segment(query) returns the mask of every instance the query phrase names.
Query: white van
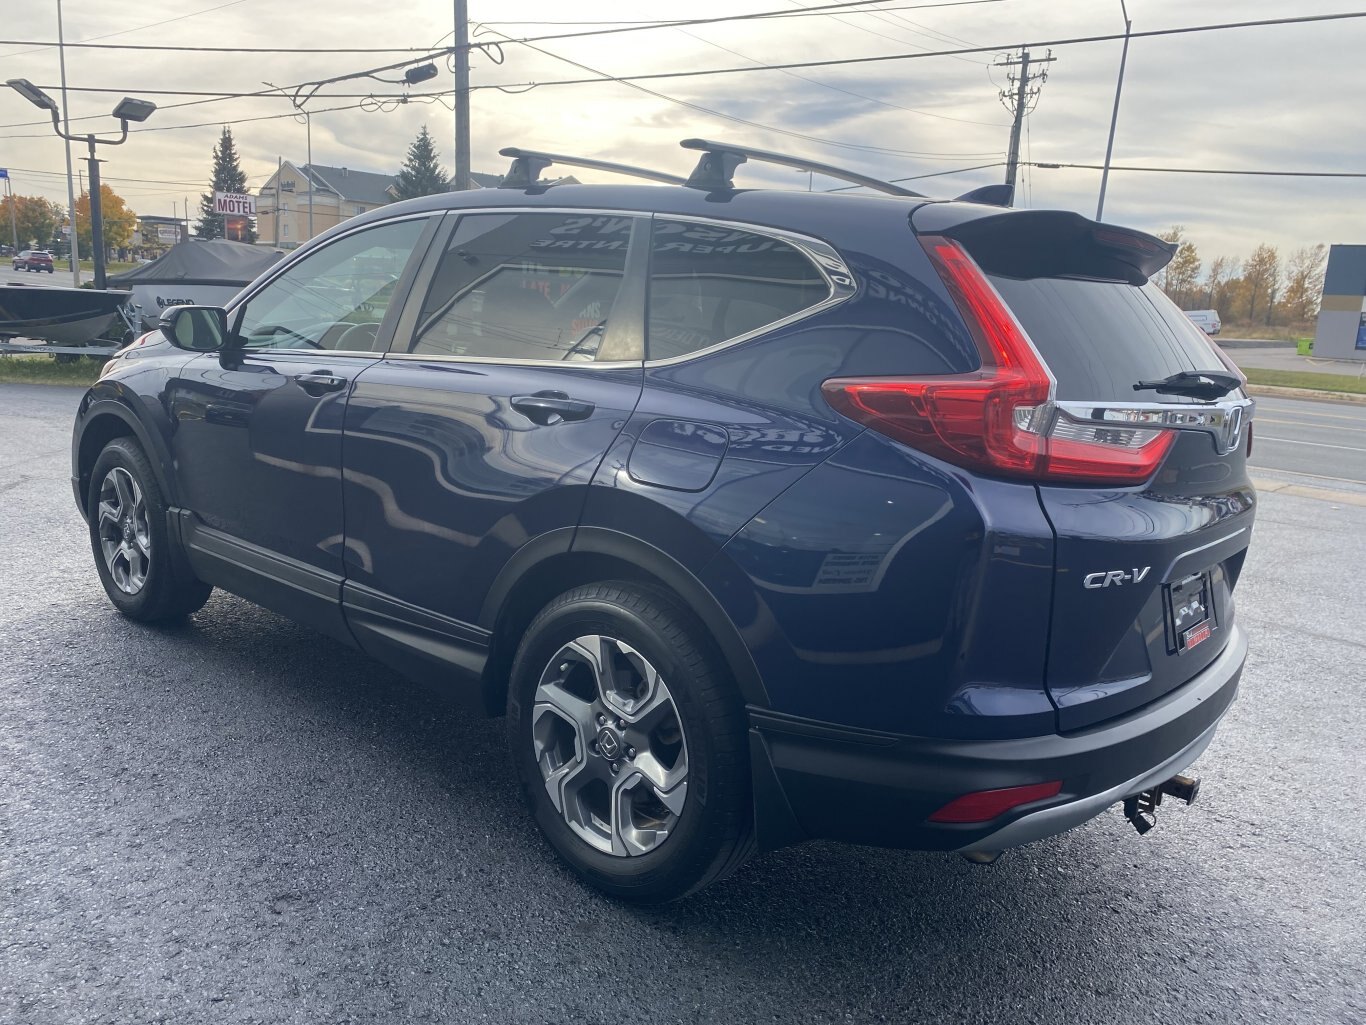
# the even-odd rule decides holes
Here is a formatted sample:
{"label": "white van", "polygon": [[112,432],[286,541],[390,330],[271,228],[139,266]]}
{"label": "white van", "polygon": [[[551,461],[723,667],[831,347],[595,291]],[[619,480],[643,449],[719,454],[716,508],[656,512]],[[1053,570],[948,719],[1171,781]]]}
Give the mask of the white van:
{"label": "white van", "polygon": [[1189,310],[1184,313],[1195,325],[1203,330],[1207,335],[1212,336],[1219,335],[1221,328],[1221,322],[1217,310]]}

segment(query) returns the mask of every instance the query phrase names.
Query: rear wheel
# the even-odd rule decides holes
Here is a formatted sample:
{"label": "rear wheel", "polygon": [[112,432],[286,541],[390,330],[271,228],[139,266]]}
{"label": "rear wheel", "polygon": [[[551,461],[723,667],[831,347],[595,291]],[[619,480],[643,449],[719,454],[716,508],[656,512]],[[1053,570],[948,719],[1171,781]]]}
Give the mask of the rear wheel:
{"label": "rear wheel", "polygon": [[211,587],[188,574],[167,527],[166,504],[144,453],[133,439],[124,437],[111,441],[101,453],[93,468],[87,502],[87,513],[92,549],[100,579],[113,605],[127,617],[141,621],[154,622],[181,618],[201,608],[211,594]]}
{"label": "rear wheel", "polygon": [[528,627],[514,664],[509,692],[508,725],[512,754],[537,824],[562,858],[586,880],[612,896],[643,903],[661,903],[685,896],[734,871],[752,851],[749,769],[743,707],[702,626],[666,592],[632,583],[612,582],[579,587],[552,601]]}

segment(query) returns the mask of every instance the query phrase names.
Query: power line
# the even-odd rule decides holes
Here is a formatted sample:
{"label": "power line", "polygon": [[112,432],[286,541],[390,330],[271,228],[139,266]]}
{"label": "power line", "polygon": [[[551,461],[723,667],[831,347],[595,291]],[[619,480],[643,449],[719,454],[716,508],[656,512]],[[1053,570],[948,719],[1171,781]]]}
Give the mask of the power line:
{"label": "power line", "polygon": [[[1366,172],[1310,171],[1246,169],[1192,168],[1121,165],[1112,165],[1109,170],[1154,173],[1259,176],[1330,178],[1353,179],[1366,178]],[[1031,162],[1030,166],[1045,169],[1058,169],[1062,168],[1104,170],[1104,164]]]}
{"label": "power line", "polygon": [[[958,49],[911,53],[901,53],[763,65],[759,67],[735,67],[616,76],[612,81],[625,82],[698,77],[761,71],[856,65],[980,53],[993,53],[1016,50],[1022,47],[1043,48],[1114,41],[1125,38],[1123,32],[1087,36],[1059,38],[1036,41],[1002,43]],[[1366,18],[1366,11],[1333,14],[1290,17],[1151,30],[1130,33],[1130,38],[1160,37],[1239,29],[1309,23],[1332,22]],[[590,84],[601,79],[567,79],[543,82],[501,83],[470,87],[474,89],[542,87]]]}
{"label": "power line", "polygon": [[[900,156],[910,156],[933,159],[957,159],[994,154],[976,153],[941,154],[900,150],[835,141],[748,120],[665,94],[615,77],[610,74],[531,44],[522,44],[544,55],[598,75],[601,81],[615,81],[654,97],[706,114],[761,130],[804,140],[820,145],[844,149]],[[490,29],[495,34],[502,34]]]}
{"label": "power line", "polygon": [[[247,0],[229,0],[227,2],[208,8],[145,25],[106,34],[81,41],[82,43],[111,38],[160,27],[244,3]],[[69,46],[78,45],[74,43],[45,43],[32,50],[0,54],[0,60],[52,48],[59,45]]]}
{"label": "power line", "polygon": [[[927,50],[931,48],[900,37],[894,37],[848,20],[846,16],[831,13],[830,17],[843,24],[879,38],[915,46],[923,50]],[[852,13],[869,17],[887,24],[891,24],[890,20],[883,18],[879,18],[871,11],[860,11]],[[966,57],[955,57],[953,58],[967,63],[980,64],[986,63]],[[786,0],[795,6],[811,11],[797,0]]]}
{"label": "power line", "polygon": [[[676,19],[648,19],[644,20],[495,20],[480,22],[485,25],[622,25],[661,26],[678,24]],[[932,3],[889,7],[875,7],[874,9],[883,12],[926,9],[958,5],[953,3]],[[825,12],[819,9],[808,9],[803,11],[787,11],[777,12],[771,15],[774,19],[814,16],[823,16]],[[870,0],[874,3],[885,2],[887,0]]]}
{"label": "power line", "polygon": [[[426,53],[424,48],[404,47],[341,48],[337,47],[257,47],[164,45],[148,44],[112,44],[77,42],[68,42],[63,45],[67,48],[106,50],[229,53],[351,54]],[[59,45],[56,41],[0,39],[0,45],[21,45],[34,46],[40,49],[54,48]]]}
{"label": "power line", "polygon": [[[1006,166],[1004,160],[946,170],[904,177],[887,179],[891,183],[902,183],[930,178],[954,175],[983,169]],[[860,185],[851,185],[824,190],[830,193],[836,193],[857,190],[865,187]]]}
{"label": "power line", "polygon": [[[963,123],[1000,127],[997,123],[986,122],[949,116],[915,108],[911,108],[810,78],[790,71],[784,71],[783,74],[827,89],[887,107],[918,114],[923,116]],[[704,43],[756,64],[763,64],[763,62],[721,44],[714,42],[685,29],[678,29],[685,35]]]}
{"label": "power line", "polygon": [[[624,84],[642,81],[821,67],[847,66],[929,58],[971,53],[992,53],[1023,47],[1047,47],[1115,41],[1124,38],[1123,32],[1020,43],[1003,43],[959,49],[733,67],[617,76],[601,74],[596,78],[555,80],[544,82],[498,83],[471,86],[471,91],[490,89],[502,90],[592,84],[610,81]],[[1130,33],[1130,38],[1150,38],[1250,28],[1312,23],[1323,23],[1366,18],[1366,11],[1333,14],[1289,17],[1150,30]],[[217,120],[206,124],[232,124],[294,116],[290,113],[232,120]],[[271,94],[271,89],[226,96],[222,99],[254,98]],[[448,90],[437,93],[406,94],[409,100],[436,98],[452,93]],[[179,130],[203,125],[178,125],[174,126],[148,126],[140,131]],[[165,110],[216,101],[209,99],[167,105],[160,109]],[[43,126],[45,121],[0,125],[0,129]],[[392,69],[392,65],[343,77],[352,78]],[[930,6],[956,6],[966,2],[1001,2],[997,0],[958,0],[954,3]],[[318,113],[358,108],[360,103],[313,112]],[[431,57],[446,56],[452,48],[430,53]],[[527,41],[505,37],[507,42],[528,45]],[[667,22],[670,27],[693,24],[688,22]],[[318,98],[343,98],[321,93]],[[81,117],[71,121],[89,120],[93,117]],[[293,89],[318,84],[309,82]],[[37,136],[8,136],[14,138]]]}

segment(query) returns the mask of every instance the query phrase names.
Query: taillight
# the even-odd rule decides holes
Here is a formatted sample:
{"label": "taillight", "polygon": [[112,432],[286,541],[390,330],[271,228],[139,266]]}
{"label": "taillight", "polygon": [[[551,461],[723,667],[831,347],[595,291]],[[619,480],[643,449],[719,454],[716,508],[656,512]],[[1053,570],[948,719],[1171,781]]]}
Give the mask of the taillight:
{"label": "taillight", "polygon": [[929,816],[928,821],[942,823],[978,823],[987,822],[1016,807],[1055,796],[1061,791],[1062,785],[1060,780],[1014,787],[973,792],[954,799]]}
{"label": "taillight", "polygon": [[824,381],[821,392],[835,409],[870,428],[947,462],[992,474],[1044,481],[1118,485],[1142,483],[1154,473],[1172,444],[1173,433],[1158,429],[1090,424],[1067,416],[1052,405],[1053,381],[1027,336],[977,265],[958,242],[938,235],[920,239],[965,321],[981,357],[981,368],[973,373],[909,378],[837,378]]}

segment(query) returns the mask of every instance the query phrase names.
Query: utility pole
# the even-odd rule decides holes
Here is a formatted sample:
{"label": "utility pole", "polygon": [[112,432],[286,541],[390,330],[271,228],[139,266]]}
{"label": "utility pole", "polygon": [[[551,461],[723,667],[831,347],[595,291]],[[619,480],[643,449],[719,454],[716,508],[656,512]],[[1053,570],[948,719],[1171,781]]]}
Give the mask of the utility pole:
{"label": "utility pole", "polygon": [[9,203],[12,234],[12,244],[16,256],[20,249],[17,232],[17,204],[14,198],[12,182],[6,170],[4,175]]}
{"label": "utility pole", "polygon": [[[1022,48],[1018,57],[1009,57],[996,62],[995,67],[1019,68],[1018,74],[1012,70],[1009,75],[1009,86],[1001,90],[1000,98],[1013,117],[1009,146],[1005,183],[1013,188],[1016,184],[1019,161],[1020,140],[1024,118],[1037,104],[1042,85],[1047,80],[1048,72],[1047,65],[1055,61],[1050,49],[1048,56],[1041,58],[1032,58],[1028,50]],[[1042,70],[1031,71],[1031,65],[1043,65]]]}
{"label": "utility pole", "polygon": [[454,114],[455,140],[454,159],[455,169],[453,185],[453,191],[463,191],[471,188],[470,170],[469,93],[469,75],[470,57],[468,41],[468,19],[467,0],[454,0],[454,13],[455,109]]}
{"label": "utility pole", "polygon": [[277,156],[277,174],[275,180],[274,238],[274,247],[278,249],[280,244],[281,193],[280,180],[282,173],[282,156]]}
{"label": "utility pole", "polygon": [[1124,0],[1120,0],[1125,26],[1125,33],[1117,81],[1115,96],[1099,193],[1096,220],[1101,220],[1103,211],[1116,129],[1131,30],[1131,23]]}
{"label": "utility pole", "polygon": [[[73,166],[70,138],[64,138],[68,202],[68,214],[70,222],[69,251],[73,285],[79,287],[81,283],[81,273],[76,226],[76,194],[73,187]],[[64,30],[61,0],[56,0],[59,46],[59,62],[61,81],[61,102],[63,113],[62,130],[69,134],[68,101],[64,54]]]}

